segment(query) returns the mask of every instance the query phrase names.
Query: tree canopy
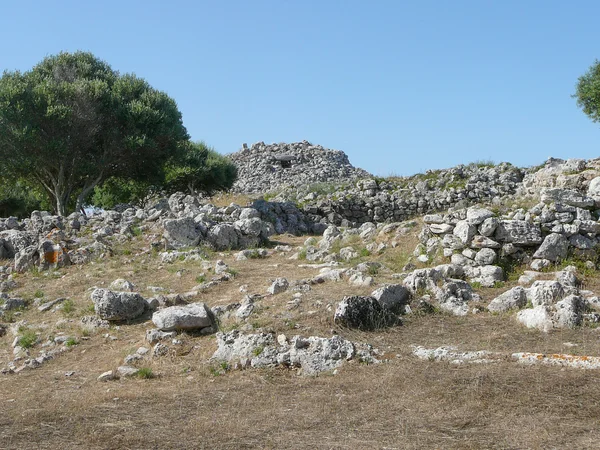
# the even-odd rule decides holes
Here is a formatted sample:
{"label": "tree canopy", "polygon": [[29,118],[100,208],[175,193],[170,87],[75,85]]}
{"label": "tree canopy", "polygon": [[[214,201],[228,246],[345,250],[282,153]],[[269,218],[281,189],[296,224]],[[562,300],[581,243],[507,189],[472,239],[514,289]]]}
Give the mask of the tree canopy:
{"label": "tree canopy", "polygon": [[595,122],[600,122],[600,61],[596,60],[584,75],[579,78],[576,87],[576,93],[572,96],[577,99],[577,104],[590,119]]}
{"label": "tree canopy", "polygon": [[0,153],[2,176],[24,180],[28,183],[39,185],[52,201],[58,214],[65,215],[70,204],[79,209],[95,187],[112,176],[127,180],[160,181],[164,179],[165,164],[171,159],[181,157],[189,138],[175,101],[166,94],[151,87],[146,81],[131,74],[122,75],[87,51],[49,56],[28,72],[5,72],[0,79]]}

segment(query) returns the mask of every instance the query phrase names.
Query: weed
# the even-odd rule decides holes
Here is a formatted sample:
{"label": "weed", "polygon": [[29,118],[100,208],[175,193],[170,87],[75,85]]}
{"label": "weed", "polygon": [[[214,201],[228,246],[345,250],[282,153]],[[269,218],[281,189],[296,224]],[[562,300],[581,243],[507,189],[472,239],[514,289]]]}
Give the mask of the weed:
{"label": "weed", "polygon": [[263,346],[259,346],[255,348],[254,348],[252,353],[256,356],[260,356],[264,350],[264,348]]}
{"label": "weed", "polygon": [[300,250],[298,254],[298,259],[301,260],[306,260],[307,256],[307,250],[304,248]]}
{"label": "weed", "polygon": [[65,346],[69,347],[74,346],[79,344],[79,342],[73,337],[69,337],[65,342]]}
{"label": "weed", "polygon": [[368,268],[368,274],[372,276],[378,275],[379,273],[379,267],[375,265],[369,265]]}
{"label": "weed", "polygon": [[470,284],[473,289],[480,289],[482,288],[482,284],[479,282],[471,282]]}
{"label": "weed", "polygon": [[37,289],[34,294],[34,297],[37,298],[43,298],[44,296],[44,292],[42,290],[38,289]]}
{"label": "weed", "polygon": [[62,312],[66,314],[71,314],[75,309],[74,302],[70,299],[68,299],[64,301],[62,305]]}
{"label": "weed", "polygon": [[136,226],[131,228],[132,235],[136,237],[141,236],[143,233],[141,229],[141,228]]}
{"label": "weed", "polygon": [[138,370],[137,374],[138,378],[145,379],[150,379],[155,377],[155,376],[151,368],[145,367],[143,367]]}
{"label": "weed", "polygon": [[206,276],[203,274],[196,277],[195,280],[198,283],[204,283],[206,280]]}
{"label": "weed", "polygon": [[19,346],[25,349],[30,348],[36,343],[38,339],[36,333],[31,330],[26,329],[22,330],[20,326],[20,332],[22,332],[21,336],[19,337],[17,342]]}
{"label": "weed", "polygon": [[362,257],[367,257],[371,255],[371,253],[367,248],[363,248],[359,250],[359,256]]}

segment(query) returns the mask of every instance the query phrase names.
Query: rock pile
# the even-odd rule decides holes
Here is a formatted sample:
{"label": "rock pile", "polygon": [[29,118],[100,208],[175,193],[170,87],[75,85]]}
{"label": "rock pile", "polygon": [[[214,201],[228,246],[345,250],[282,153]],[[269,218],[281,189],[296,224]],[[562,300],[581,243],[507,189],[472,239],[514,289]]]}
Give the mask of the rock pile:
{"label": "rock pile", "polygon": [[254,144],[249,148],[245,145],[239,152],[230,155],[231,159],[238,168],[238,178],[232,189],[237,192],[254,193],[263,193],[286,187],[302,186],[314,183],[347,181],[351,179],[369,177],[368,172],[356,168],[351,165],[346,154],[342,151],[328,149],[304,141],[296,143],[266,144],[262,142]]}

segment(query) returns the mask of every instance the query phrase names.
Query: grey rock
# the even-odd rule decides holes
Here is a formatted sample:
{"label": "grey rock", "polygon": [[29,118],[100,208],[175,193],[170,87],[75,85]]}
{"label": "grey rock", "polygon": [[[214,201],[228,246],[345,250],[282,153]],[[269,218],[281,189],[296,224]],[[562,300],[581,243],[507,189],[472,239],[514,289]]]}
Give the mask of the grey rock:
{"label": "grey rock", "polygon": [[495,263],[497,258],[496,252],[489,248],[483,248],[475,255],[475,261],[480,265],[490,265]]}
{"label": "grey rock", "polygon": [[550,280],[536,280],[527,291],[527,299],[531,302],[534,307],[542,305],[545,306],[550,306],[563,298],[565,294],[563,286],[559,282]]}
{"label": "grey rock", "polygon": [[410,292],[403,286],[399,284],[393,284],[381,287],[372,292],[371,296],[378,301],[381,306],[395,314],[400,314],[404,311],[404,307],[410,302]]}
{"label": "grey rock", "polygon": [[583,208],[589,208],[593,207],[595,203],[593,198],[588,197],[573,189],[551,188],[546,188],[541,190],[541,200],[545,203],[551,203],[556,202],[565,204],[571,206]]}
{"label": "grey rock", "polygon": [[274,295],[278,294],[287,290],[289,286],[289,281],[285,278],[276,278],[268,289],[268,293]]}
{"label": "grey rock", "polygon": [[495,240],[500,242],[511,243],[519,245],[528,246],[536,245],[542,243],[542,238],[540,226],[523,220],[501,220],[499,223],[495,233]]}
{"label": "grey rock", "polygon": [[584,307],[584,301],[580,296],[574,295],[570,295],[555,304],[556,310],[554,314],[554,322],[556,327],[561,328],[572,328],[581,324],[582,320],[582,315]]}
{"label": "grey rock", "polygon": [[491,301],[487,308],[491,312],[505,312],[511,309],[518,309],[524,307],[527,302],[527,298],[525,289],[519,285],[506,291]]}
{"label": "grey rock", "polygon": [[553,233],[546,236],[546,237],[540,246],[533,255],[534,258],[545,259],[555,262],[557,262],[567,257],[569,244],[566,238],[560,234]]}
{"label": "grey rock", "polygon": [[203,303],[192,303],[182,306],[171,306],[155,312],[152,316],[152,321],[157,328],[162,331],[187,330],[210,328],[212,327],[216,332],[216,326],[214,316],[208,307]]}
{"label": "grey rock", "polygon": [[116,292],[106,289],[95,289],[91,294],[91,298],[94,303],[95,312],[103,319],[111,321],[129,320],[134,319],[142,315],[146,308],[147,304],[143,297],[138,293],[122,292]]}
{"label": "grey rock", "polygon": [[169,219],[164,221],[163,225],[165,230],[164,235],[165,239],[173,246],[177,248],[184,247],[194,246],[198,245],[202,235],[193,218],[188,217],[177,219]]}
{"label": "grey rock", "polygon": [[382,307],[380,303],[373,297],[355,296],[350,296],[343,299],[337,306],[334,317],[334,322],[341,325],[351,328],[356,328],[364,330],[373,330],[401,323],[400,319],[390,311]]}

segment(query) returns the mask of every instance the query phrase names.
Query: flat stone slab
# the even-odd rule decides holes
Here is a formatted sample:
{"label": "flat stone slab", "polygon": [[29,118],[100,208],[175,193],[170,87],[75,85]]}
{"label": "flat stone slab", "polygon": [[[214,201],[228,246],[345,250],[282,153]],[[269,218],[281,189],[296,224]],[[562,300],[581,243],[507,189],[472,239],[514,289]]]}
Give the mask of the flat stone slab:
{"label": "flat stone slab", "polygon": [[212,314],[204,303],[192,303],[184,306],[173,306],[165,308],[154,313],[152,317],[152,321],[159,330],[164,331],[187,330],[200,329],[210,327],[214,325],[214,319]]}

